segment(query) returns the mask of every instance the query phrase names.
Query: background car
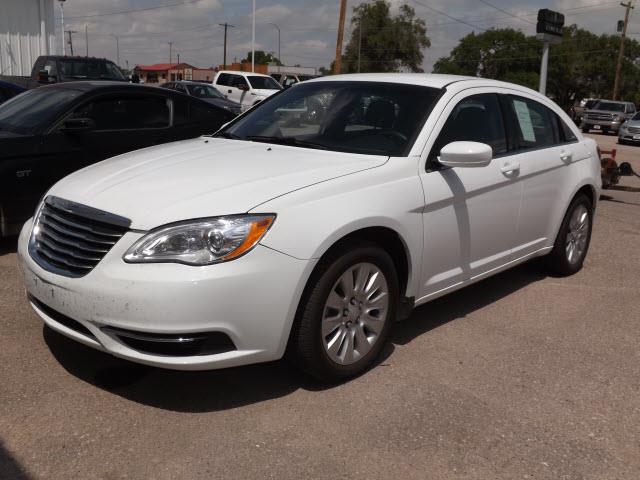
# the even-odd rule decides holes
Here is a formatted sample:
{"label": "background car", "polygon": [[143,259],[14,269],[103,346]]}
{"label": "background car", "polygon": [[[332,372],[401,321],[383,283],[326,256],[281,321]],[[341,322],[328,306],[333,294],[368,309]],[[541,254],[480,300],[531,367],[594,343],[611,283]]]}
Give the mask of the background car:
{"label": "background car", "polygon": [[636,113],[633,117],[621,125],[619,131],[618,139],[618,143],[623,144],[628,143],[632,143],[636,144],[640,143],[640,113]]}
{"label": "background car", "polygon": [[216,88],[208,84],[202,82],[186,81],[173,81],[161,85],[161,87],[173,90],[202,100],[230,111],[237,115],[241,113],[241,104],[228,99]]}
{"label": "background car", "polygon": [[27,89],[19,85],[4,81],[0,80],[0,104],[21,93]]}
{"label": "background car", "polygon": [[38,201],[47,189],[57,181],[72,172],[93,163],[130,151],[158,144],[196,137],[200,135],[215,132],[222,125],[236,116],[230,111],[167,89],[116,82],[101,82],[62,83],[31,90],[0,105],[0,237],[16,233],[24,221],[31,216]]}
{"label": "background car", "polygon": [[214,78],[213,84],[226,98],[235,102],[240,103],[243,111],[249,108],[282,89],[281,85],[269,76],[250,72],[230,71],[219,71]]}
{"label": "background car", "polygon": [[281,73],[275,73],[270,75],[273,78],[285,88],[287,88],[295,84],[315,78],[318,76],[310,75],[295,74]]}
{"label": "background car", "polygon": [[610,100],[599,100],[591,109],[587,109],[582,119],[581,130],[586,133],[593,129],[601,131],[606,134],[610,131],[617,133],[621,125],[628,119],[634,116],[636,112],[635,105],[631,102],[616,101]]}

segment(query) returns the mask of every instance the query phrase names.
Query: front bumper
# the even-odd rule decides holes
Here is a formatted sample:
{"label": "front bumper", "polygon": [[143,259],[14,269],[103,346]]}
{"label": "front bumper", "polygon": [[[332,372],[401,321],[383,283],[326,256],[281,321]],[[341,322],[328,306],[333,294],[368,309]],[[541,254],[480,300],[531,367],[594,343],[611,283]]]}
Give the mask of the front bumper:
{"label": "front bumper", "polygon": [[582,121],[582,129],[586,126],[591,129],[595,129],[613,131],[617,132],[620,128],[621,122],[617,121],[597,120],[589,119],[583,116]]}
{"label": "front bumper", "polygon": [[640,133],[633,133],[627,132],[629,131],[625,129],[621,129],[619,132],[619,140],[627,142],[640,143]]}
{"label": "front bumper", "polygon": [[[131,361],[159,367],[181,370],[206,370],[274,360],[282,358],[301,292],[316,261],[299,260],[261,245],[248,254],[231,262],[202,267],[196,267],[177,264],[126,264],[121,256],[142,234],[127,232],[91,272],[80,278],[65,277],[43,270],[28,254],[28,243],[32,222],[28,221],[22,229],[18,244],[18,261],[32,308],[49,327],[81,343]],[[112,332],[122,330],[136,332],[145,337],[188,336],[205,332],[226,334],[236,349],[214,354],[183,356],[154,354],[134,348]],[[82,328],[73,328],[74,320],[90,333],[81,333]]]}

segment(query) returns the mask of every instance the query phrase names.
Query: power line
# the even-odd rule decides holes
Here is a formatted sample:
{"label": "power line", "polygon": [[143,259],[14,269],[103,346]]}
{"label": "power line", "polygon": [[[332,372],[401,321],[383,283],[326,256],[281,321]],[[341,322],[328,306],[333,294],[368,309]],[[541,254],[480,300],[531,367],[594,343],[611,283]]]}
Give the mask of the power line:
{"label": "power line", "polygon": [[525,18],[520,17],[492,4],[485,0],[478,0],[482,3],[496,10],[506,14],[510,16],[511,17],[530,24],[535,25],[535,23],[530,21]]}
{"label": "power line", "polygon": [[167,4],[137,9],[124,10],[120,11],[105,13],[92,14],[67,17],[67,19],[77,19],[94,18],[99,17],[133,13],[140,12],[177,6],[197,3],[203,0],[184,0],[179,2],[175,2],[171,4]]}
{"label": "power line", "polygon": [[452,16],[444,12],[424,3],[417,0],[410,0],[415,3],[435,12],[450,19],[454,21],[471,27],[479,30],[486,31],[486,29],[470,23],[458,18]]}

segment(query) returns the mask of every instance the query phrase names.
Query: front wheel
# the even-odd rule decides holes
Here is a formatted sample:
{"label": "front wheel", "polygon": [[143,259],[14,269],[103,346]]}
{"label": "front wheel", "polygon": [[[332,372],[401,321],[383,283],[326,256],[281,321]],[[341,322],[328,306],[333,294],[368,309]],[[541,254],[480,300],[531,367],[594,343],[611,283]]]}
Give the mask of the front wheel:
{"label": "front wheel", "polygon": [[300,369],[325,382],[336,382],[358,375],[370,367],[379,355],[387,341],[389,329],[394,319],[399,296],[398,278],[392,259],[386,251],[374,244],[363,244],[353,247],[324,261],[317,273],[313,275],[299,309],[290,344],[291,356]]}
{"label": "front wheel", "polygon": [[592,203],[586,195],[580,194],[574,198],[565,215],[553,248],[547,259],[549,268],[556,274],[563,276],[571,275],[578,272],[582,267],[589,247],[592,229],[593,211]]}

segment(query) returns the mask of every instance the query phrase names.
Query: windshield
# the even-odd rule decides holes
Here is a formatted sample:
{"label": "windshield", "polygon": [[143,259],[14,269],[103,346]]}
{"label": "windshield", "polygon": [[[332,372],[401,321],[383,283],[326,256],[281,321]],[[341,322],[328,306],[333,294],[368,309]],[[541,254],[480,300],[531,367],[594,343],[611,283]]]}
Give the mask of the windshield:
{"label": "windshield", "polygon": [[100,79],[125,80],[124,76],[117,66],[111,62],[107,61],[101,61],[77,59],[71,60],[61,60],[60,64],[62,72],[62,76],[67,78],[88,79]]}
{"label": "windshield", "polygon": [[217,136],[242,140],[259,141],[353,153],[393,156],[403,156],[407,155],[440,93],[439,89],[403,84],[375,82],[331,81],[300,83],[266,100],[222,131]]}
{"label": "windshield", "polygon": [[280,90],[281,88],[280,84],[275,81],[272,77],[262,76],[247,76],[248,79],[253,89],[261,89]]}
{"label": "windshield", "polygon": [[591,109],[597,104],[598,100],[588,100],[585,105],[586,110],[587,109]]}
{"label": "windshield", "polygon": [[204,85],[186,84],[186,88],[187,88],[191,96],[202,98],[225,98],[217,89],[213,87],[208,85]]}
{"label": "windshield", "polygon": [[36,130],[46,125],[66,109],[69,101],[81,95],[80,91],[63,88],[50,88],[44,87],[27,91],[0,105],[0,130],[26,135],[35,133]]}
{"label": "windshield", "polygon": [[624,110],[625,104],[621,103],[613,102],[598,102],[594,107],[595,110],[611,111],[624,112]]}
{"label": "windshield", "polygon": [[633,116],[631,120],[636,121],[640,121],[640,112],[637,113]]}

